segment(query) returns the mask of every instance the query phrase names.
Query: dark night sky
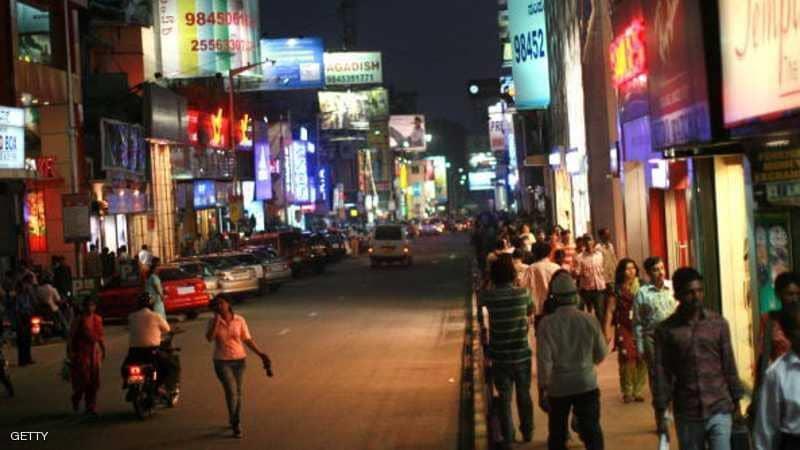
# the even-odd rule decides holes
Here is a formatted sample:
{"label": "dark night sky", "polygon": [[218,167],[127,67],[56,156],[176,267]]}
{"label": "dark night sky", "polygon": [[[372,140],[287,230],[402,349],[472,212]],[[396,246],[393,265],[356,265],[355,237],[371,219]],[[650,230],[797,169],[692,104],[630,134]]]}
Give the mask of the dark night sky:
{"label": "dark night sky", "polygon": [[[499,70],[499,50],[497,24],[497,2],[490,0],[358,0],[357,50],[383,51],[384,73],[384,84],[395,86],[398,91],[418,91],[420,112],[430,118],[443,118],[458,122],[477,132],[485,131],[485,124],[470,124],[465,82],[469,79],[497,77]],[[339,0],[261,0],[262,32],[269,37],[310,36],[322,36],[327,50],[338,50],[341,46],[341,26],[337,11]]]}

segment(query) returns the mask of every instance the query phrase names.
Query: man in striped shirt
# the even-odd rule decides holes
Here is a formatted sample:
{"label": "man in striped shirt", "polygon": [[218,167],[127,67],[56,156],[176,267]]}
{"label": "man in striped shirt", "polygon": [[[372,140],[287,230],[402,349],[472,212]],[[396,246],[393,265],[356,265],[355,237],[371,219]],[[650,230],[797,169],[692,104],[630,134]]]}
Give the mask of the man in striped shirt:
{"label": "man in striped shirt", "polygon": [[516,389],[516,397],[520,419],[520,430],[526,443],[531,441],[533,432],[533,404],[530,392],[532,368],[531,363],[532,353],[528,339],[528,332],[534,310],[532,299],[527,289],[514,287],[516,272],[511,255],[502,254],[491,264],[490,271],[493,288],[482,293],[479,298],[480,304],[488,309],[489,315],[490,338],[488,354],[493,363],[494,383],[500,397],[500,420],[504,448],[510,448],[514,440],[514,430],[511,405],[512,393]]}

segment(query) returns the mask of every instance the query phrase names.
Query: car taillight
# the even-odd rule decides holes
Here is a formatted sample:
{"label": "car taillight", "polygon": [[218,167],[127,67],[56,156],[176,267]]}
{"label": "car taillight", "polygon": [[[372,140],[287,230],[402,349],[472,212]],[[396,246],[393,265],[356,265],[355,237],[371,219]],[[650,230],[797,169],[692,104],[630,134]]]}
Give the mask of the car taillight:
{"label": "car taillight", "polygon": [[37,316],[33,316],[31,319],[31,330],[32,334],[39,334],[41,329],[41,318]]}

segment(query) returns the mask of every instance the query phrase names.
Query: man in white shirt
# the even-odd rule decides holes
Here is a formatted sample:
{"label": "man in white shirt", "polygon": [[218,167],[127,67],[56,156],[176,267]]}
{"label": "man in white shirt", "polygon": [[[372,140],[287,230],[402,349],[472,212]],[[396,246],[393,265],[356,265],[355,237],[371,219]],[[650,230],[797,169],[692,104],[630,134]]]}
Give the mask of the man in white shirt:
{"label": "man in white shirt", "polygon": [[163,335],[171,331],[170,326],[164,318],[152,310],[152,298],[146,293],[139,296],[139,310],[128,315],[129,335],[129,351],[122,367],[123,379],[125,379],[125,368],[129,363],[150,364],[155,364],[160,373],[164,374],[160,379],[165,380],[177,380],[178,365],[159,351]]}
{"label": "man in white shirt", "polygon": [[142,245],[141,250],[138,255],[138,259],[139,263],[143,270],[143,271],[151,265],[152,259],[152,254],[149,250],[148,245]]}
{"label": "man in white shirt", "polygon": [[534,264],[530,265],[522,278],[521,287],[527,288],[531,293],[535,307],[535,316],[534,323],[538,330],[538,324],[544,315],[544,306],[548,294],[550,281],[552,277],[561,267],[549,260],[550,246],[543,242],[537,242],[533,247],[533,252]]}
{"label": "man in white shirt", "polygon": [[533,244],[536,242],[536,239],[532,233],[529,225],[525,224],[521,227],[521,232],[519,238],[522,248],[526,253],[531,253]]}
{"label": "man in white shirt", "polygon": [[791,343],[791,350],[773,363],[766,372],[757,407],[754,435],[756,450],[795,450],[800,448],[800,303],[792,303],[785,306],[781,314],[781,325],[787,338]]}

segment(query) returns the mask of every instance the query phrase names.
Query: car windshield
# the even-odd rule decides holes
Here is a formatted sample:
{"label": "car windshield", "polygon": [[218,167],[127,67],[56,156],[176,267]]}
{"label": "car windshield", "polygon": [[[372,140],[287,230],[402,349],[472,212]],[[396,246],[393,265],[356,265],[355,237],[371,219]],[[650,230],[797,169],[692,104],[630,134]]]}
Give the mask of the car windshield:
{"label": "car windshield", "polygon": [[402,240],[402,231],[400,227],[394,226],[382,226],[376,228],[375,233],[375,240]]}
{"label": "car windshield", "polygon": [[237,263],[226,258],[210,258],[202,260],[207,263],[217,270],[222,270],[229,269],[237,265]]}
{"label": "car windshield", "polygon": [[181,264],[180,268],[185,271],[193,275],[203,277],[214,276],[207,265],[199,263],[192,263],[190,264]]}
{"label": "car windshield", "polygon": [[260,264],[260,263],[257,257],[251,254],[246,254],[244,255],[237,255],[236,254],[235,259],[244,264],[249,265],[253,265]]}
{"label": "car windshield", "polygon": [[171,281],[189,279],[194,277],[193,275],[181,269],[177,268],[165,268],[158,271],[158,277],[163,281]]}

